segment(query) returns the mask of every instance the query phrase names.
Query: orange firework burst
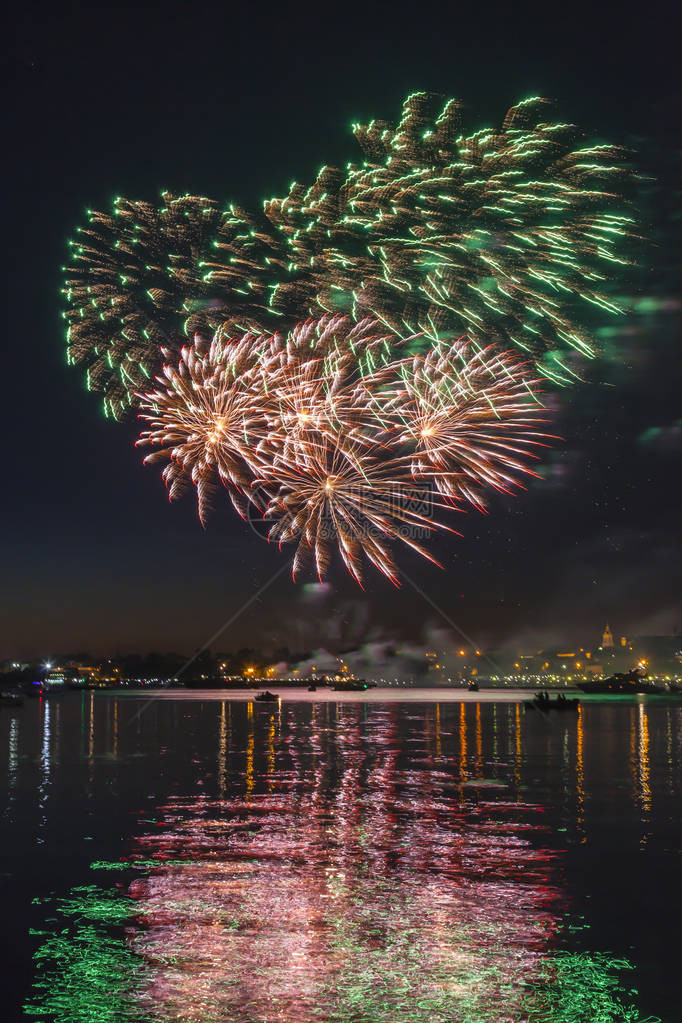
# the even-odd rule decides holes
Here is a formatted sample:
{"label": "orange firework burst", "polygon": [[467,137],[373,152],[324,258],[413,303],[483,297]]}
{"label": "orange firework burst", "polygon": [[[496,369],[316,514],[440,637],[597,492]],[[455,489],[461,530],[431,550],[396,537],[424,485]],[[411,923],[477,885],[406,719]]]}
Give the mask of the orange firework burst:
{"label": "orange firework burst", "polygon": [[370,372],[377,377],[379,368],[391,365],[391,344],[395,339],[374,320],[367,318],[358,323],[343,315],[327,315],[301,323],[289,335],[275,334],[269,346],[268,358],[261,365],[263,391],[267,398],[263,408],[268,427],[267,436],[260,449],[270,457],[276,452],[285,459],[296,458],[298,449],[307,445],[310,440],[343,441],[376,446],[381,429],[379,405],[364,382],[363,373]]}
{"label": "orange firework burst", "polygon": [[539,381],[526,363],[494,346],[482,350],[465,340],[436,342],[428,354],[402,361],[395,368],[403,384],[388,402],[386,413],[395,417],[399,440],[413,448],[412,471],[417,479],[427,476],[442,495],[450,499],[468,501],[480,509],[485,507],[484,489],[491,487],[508,494],[524,474],[538,476],[526,462],[536,458],[532,448],[542,445],[549,435],[537,431],[544,409],[538,398]]}
{"label": "orange firework burst", "polygon": [[139,396],[142,410],[141,417],[149,423],[137,443],[157,449],[144,459],[145,463],[168,462],[163,474],[171,500],[181,496],[190,481],[196,486],[200,520],[204,521],[218,482],[227,486],[236,509],[244,514],[245,494],[250,494],[256,443],[266,430],[256,376],[263,349],[257,338],[249,334],[238,340],[224,339],[219,332],[207,347],[198,338],[192,346],[182,350],[178,368],[167,364],[156,381],[161,387]]}
{"label": "orange firework burst", "polygon": [[430,495],[413,480],[406,458],[377,458],[369,454],[364,444],[320,437],[304,446],[295,462],[276,455],[262,482],[272,495],[265,514],[267,519],[274,520],[268,538],[279,543],[297,542],[292,571],[293,576],[312,558],[320,580],[326,574],[333,547],[338,546],[343,562],[356,580],[361,583],[363,555],[396,584],[399,580],[390,547],[394,541],[402,542],[434,563],[439,564],[417,540],[417,536],[428,536],[436,529],[448,528],[432,520]]}
{"label": "orange firework burst", "polygon": [[295,542],[294,575],[311,560],[320,579],[326,574],[334,547],[355,579],[360,582],[365,557],[396,584],[399,577],[391,548],[402,543],[434,562],[421,541],[446,526],[433,520],[433,508],[453,508],[466,501],[482,509],[484,488],[509,491],[523,473],[533,473],[528,463],[541,439],[537,382],[525,364],[493,347],[483,351],[465,340],[435,342],[426,354],[399,360],[392,355],[395,339],[375,320],[354,321],[332,314],[303,322],[290,332],[267,335],[246,334],[233,340],[218,333],[209,345],[199,338],[182,352],[178,367],[166,366],[155,390],[138,396],[148,425],[137,443],[155,448],[145,461],[167,463],[163,473],[172,500],[192,483],[196,486],[200,519],[204,521],[211,499],[222,482],[241,515],[253,504],[269,525],[269,538],[280,544]]}

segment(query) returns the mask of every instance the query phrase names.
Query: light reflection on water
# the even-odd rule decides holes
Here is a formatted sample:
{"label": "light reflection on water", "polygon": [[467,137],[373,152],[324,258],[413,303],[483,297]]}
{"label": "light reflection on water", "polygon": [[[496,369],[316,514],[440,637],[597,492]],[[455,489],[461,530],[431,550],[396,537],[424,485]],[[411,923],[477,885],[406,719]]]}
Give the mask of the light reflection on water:
{"label": "light reflection on water", "polygon": [[[278,713],[265,719],[263,773],[270,793],[250,794],[247,762],[246,800],[177,799],[163,809],[164,828],[138,840],[140,856],[184,861],[130,886],[145,925],[133,940],[134,950],[155,967],[146,995],[164,1019],[217,1018],[292,1020],[448,1018],[456,1001],[466,1013],[461,1018],[483,1019],[493,1001],[502,1007],[529,975],[556,922],[549,908],[559,897],[550,886],[550,856],[525,840],[517,803],[480,801],[465,814],[451,775],[427,759],[433,733],[429,726],[403,762],[397,729],[398,710],[375,710],[364,722],[360,708],[344,711],[333,734],[313,719],[309,729],[296,728],[284,740],[286,767],[276,776],[274,746],[283,726]],[[310,746],[315,758],[304,763],[296,750]],[[521,806],[524,818],[536,808]],[[254,718],[246,743],[250,749]]]}
{"label": "light reflection on water", "polygon": [[[130,726],[137,700],[65,696],[59,712],[87,741],[55,750],[55,704],[40,708],[38,834],[45,842],[50,793],[59,785],[59,757],[82,776],[85,800],[106,801],[102,775],[131,814],[120,851],[103,857],[70,889],[48,899],[36,947],[34,985],[26,1012],[51,1020],[286,1021],[482,1023],[584,1023],[643,1019],[627,956],[611,947],[590,947],[567,877],[570,849],[588,847],[604,812],[604,749],[612,760],[615,798],[641,855],[655,829],[657,793],[678,794],[680,707],[585,707],[565,721],[548,723],[515,703],[284,703],[273,708],[218,699],[200,703],[154,705]],[[22,753],[18,717],[10,729],[9,781],[16,801]],[[159,794],[143,803],[149,783]]]}

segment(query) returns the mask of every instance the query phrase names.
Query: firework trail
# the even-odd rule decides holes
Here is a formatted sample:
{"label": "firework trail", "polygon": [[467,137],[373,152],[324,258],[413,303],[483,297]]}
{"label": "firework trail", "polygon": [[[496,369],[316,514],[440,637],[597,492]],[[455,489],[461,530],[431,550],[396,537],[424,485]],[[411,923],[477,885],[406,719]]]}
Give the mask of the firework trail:
{"label": "firework trail", "polygon": [[137,393],[141,417],[146,423],[137,445],[154,449],[144,463],[166,463],[163,474],[171,501],[181,496],[192,483],[196,487],[200,519],[204,522],[219,484],[225,485],[238,512],[245,515],[247,501],[257,504],[262,490],[254,489],[254,481],[277,456],[278,464],[297,461],[314,438],[359,442],[368,447],[377,441],[376,415],[360,373],[362,365],[376,367],[390,349],[389,338],[374,320],[353,324],[347,317],[328,316],[302,323],[287,334],[261,335],[248,333],[233,339],[219,330],[209,344],[197,335],[193,344],[182,348],[178,365],[165,364],[154,389]]}
{"label": "firework trail", "polygon": [[425,492],[412,479],[407,461],[400,458],[378,459],[368,454],[365,447],[352,442],[330,441],[320,437],[308,442],[301,458],[285,460],[277,455],[264,474],[264,485],[271,488],[272,496],[265,512],[266,519],[274,520],[268,538],[280,544],[290,542],[297,543],[292,569],[294,577],[311,559],[320,580],[326,575],[333,547],[337,548],[346,567],[356,581],[361,584],[363,555],[394,583],[399,583],[391,546],[400,541],[434,563],[439,564],[416,539],[416,535],[430,535],[434,530],[448,528],[433,521],[431,503],[427,505]]}
{"label": "firework trail", "polygon": [[[397,582],[392,546],[404,543],[430,558],[420,539],[445,525],[433,521],[433,508],[483,507],[490,488],[507,492],[520,485],[548,436],[542,432],[541,379],[563,384],[575,378],[575,356],[592,357],[595,348],[586,327],[588,309],[617,314],[608,279],[628,262],[626,245],[634,230],[623,198],[633,178],[618,148],[591,142],[578,127],[552,120],[548,101],[533,97],[512,107],[499,127],[465,134],[459,102],[419,93],[406,98],[399,124],[379,121],[353,127],[365,159],[342,170],[325,166],[309,188],[295,183],[284,198],[271,200],[257,213],[199,197],[164,194],[160,205],[118,199],[111,215],[94,212],[74,243],[65,283],[68,359],[85,368],[89,388],[103,392],[105,412],[117,418],[136,408],[145,424],[138,443],[151,450],[145,461],[161,463],[171,500],[194,486],[202,523],[215,497],[225,488],[240,515],[264,514],[272,541],[296,544],[294,572],[310,560],[322,578],[335,547],[358,582],[365,558]],[[422,503],[425,490],[433,502],[427,511]]]}
{"label": "firework trail", "polygon": [[257,439],[265,434],[266,426],[262,408],[258,367],[263,348],[251,334],[238,340],[226,339],[218,333],[208,347],[199,339],[191,346],[182,349],[178,366],[166,365],[157,380],[157,389],[140,394],[141,418],[148,423],[137,444],[155,449],[144,459],[145,463],[167,462],[162,474],[172,500],[179,498],[191,482],[196,488],[200,520],[204,523],[219,482],[226,486],[237,512],[244,515],[254,471]]}
{"label": "firework trail", "polygon": [[474,344],[500,343],[538,360],[542,375],[562,384],[573,378],[572,353],[590,357],[595,347],[584,325],[591,306],[613,315],[619,310],[608,294],[609,279],[629,261],[622,250],[633,228],[622,198],[632,178],[617,147],[591,144],[580,128],[552,120],[548,101],[532,98],[512,107],[498,128],[463,134],[460,103],[420,93],[407,98],[399,124],[380,121],[354,126],[365,160],[344,170],[324,166],[310,188],[295,183],[284,198],[267,201],[262,212],[252,213],[234,204],[224,209],[204,197],[162,195],[161,205],[118,199],[111,214],[89,212],[89,224],[74,238],[65,285],[68,360],[85,368],[89,388],[103,392],[105,412],[119,419],[137,399],[141,385],[159,372],[161,347],[178,352],[197,333],[210,338],[217,329],[232,334],[284,332],[308,316],[343,312],[358,321],[371,316],[405,345],[424,351],[435,341],[465,333]]}
{"label": "firework trail", "polygon": [[326,315],[317,320],[309,319],[287,334],[274,334],[268,349],[268,358],[263,361],[263,389],[267,396],[265,413],[268,424],[268,435],[262,450],[277,451],[284,459],[297,457],[311,439],[351,441],[366,446],[380,446],[382,428],[380,378],[391,374],[393,346],[397,340],[376,321],[368,317],[357,323],[342,315]]}
{"label": "firework trail", "polygon": [[[271,305],[285,316],[293,306],[346,311],[354,317],[375,316],[400,338],[422,333],[433,340],[466,332],[470,339],[485,344],[493,339],[542,359],[543,374],[564,383],[572,374],[560,355],[568,350],[590,357],[595,347],[582,325],[589,304],[612,314],[620,310],[607,294],[607,281],[628,261],[619,251],[632,226],[621,196],[629,177],[620,149],[591,143],[578,127],[550,120],[551,104],[537,97],[512,106],[500,127],[462,135],[461,104],[451,99],[441,108],[438,97],[419,92],[406,100],[399,125],[378,121],[353,127],[366,159],[361,165],[350,165],[345,173],[325,166],[310,189],[294,183],[286,197],[266,203],[266,217],[288,244],[290,274],[272,289]],[[210,275],[219,285],[226,271],[215,261]]]}
{"label": "firework trail", "polygon": [[454,343],[438,341],[426,355],[417,356],[394,366],[402,385],[385,404],[384,415],[389,420],[395,418],[399,441],[412,446],[414,452],[411,467],[414,479],[429,478],[440,494],[456,501],[466,501],[483,510],[485,506],[485,490],[491,488],[509,494],[524,474],[537,475],[526,462],[537,458],[533,449],[545,445],[550,436],[538,431],[538,424],[546,421],[540,414],[546,411],[539,398],[540,381],[534,377],[532,366],[493,346],[480,351],[467,341],[460,340]]}
{"label": "firework trail", "polygon": [[159,208],[147,203],[116,199],[112,215],[89,211],[89,223],[70,244],[72,261],[65,269],[67,277],[65,286],[68,357],[70,362],[85,367],[87,388],[104,392],[104,412],[119,419],[130,406],[138,386],[158,371],[162,347],[178,351],[186,339],[183,333],[183,320],[192,333],[201,325],[201,316],[190,315],[190,306],[200,307],[209,297],[197,266],[208,251],[221,217],[215,203],[205,198],[188,196],[179,198],[164,192]]}
{"label": "firework trail", "polygon": [[140,393],[141,417],[146,424],[138,443],[154,450],[144,461],[166,463],[162,474],[173,500],[194,484],[202,523],[222,483],[240,514],[263,519],[269,539],[279,545],[295,543],[294,576],[310,562],[320,579],[326,574],[334,548],[355,580],[361,583],[365,558],[395,583],[399,582],[392,548],[402,544],[435,562],[421,541],[436,531],[452,529],[434,519],[435,511],[459,509],[466,502],[483,507],[482,491],[490,487],[508,491],[522,473],[533,472],[528,463],[544,435],[538,432],[540,405],[534,391],[537,380],[520,360],[492,348],[480,352],[464,341],[437,344],[425,355],[408,360],[391,358],[398,339],[386,334],[381,323],[367,319],[358,324],[346,317],[329,315],[302,323],[288,333],[227,337],[219,331],[209,345],[199,338],[182,350],[178,366],[166,365],[153,390]]}

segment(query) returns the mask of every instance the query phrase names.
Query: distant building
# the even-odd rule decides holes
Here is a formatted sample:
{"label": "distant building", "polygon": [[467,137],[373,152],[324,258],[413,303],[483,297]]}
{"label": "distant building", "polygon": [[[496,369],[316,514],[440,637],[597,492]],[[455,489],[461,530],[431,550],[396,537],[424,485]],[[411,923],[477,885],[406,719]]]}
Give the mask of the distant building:
{"label": "distant building", "polygon": [[601,645],[603,649],[610,649],[614,648],[614,639],[608,623],[607,623],[603,632],[602,641]]}

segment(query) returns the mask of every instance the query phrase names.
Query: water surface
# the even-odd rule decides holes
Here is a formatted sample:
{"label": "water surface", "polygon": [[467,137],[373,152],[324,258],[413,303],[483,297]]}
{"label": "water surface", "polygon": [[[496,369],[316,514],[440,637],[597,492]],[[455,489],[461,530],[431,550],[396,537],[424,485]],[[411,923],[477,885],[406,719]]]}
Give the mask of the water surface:
{"label": "water surface", "polygon": [[381,1023],[590,1023],[678,1019],[677,993],[681,705],[661,699],[585,701],[576,715],[528,714],[513,693],[494,703],[484,694],[374,691],[366,695],[287,693],[279,705],[255,705],[237,694],[169,692],[151,701],[146,695],[72,694],[1,710],[4,769],[3,895],[10,1019],[35,1017],[51,1021],[192,1021]]}

